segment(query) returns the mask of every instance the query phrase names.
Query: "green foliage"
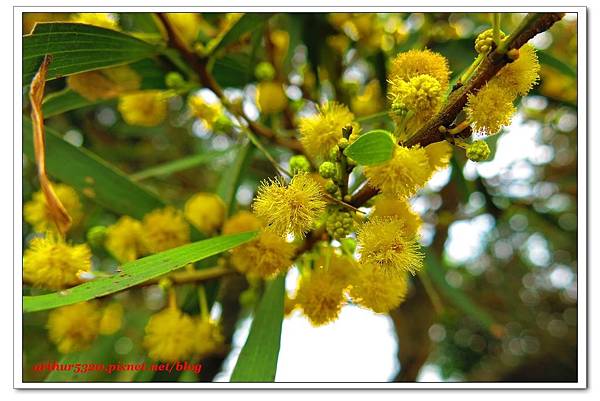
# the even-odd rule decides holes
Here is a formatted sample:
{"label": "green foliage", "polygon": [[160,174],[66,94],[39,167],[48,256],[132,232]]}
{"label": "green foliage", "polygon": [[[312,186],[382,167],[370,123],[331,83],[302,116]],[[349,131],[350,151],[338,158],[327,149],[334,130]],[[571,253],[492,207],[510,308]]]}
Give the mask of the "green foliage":
{"label": "green foliage", "polygon": [[383,130],[373,130],[361,135],[345,149],[344,154],[354,160],[357,164],[364,165],[373,165],[380,164],[392,158],[395,142],[395,141],[391,133]]}

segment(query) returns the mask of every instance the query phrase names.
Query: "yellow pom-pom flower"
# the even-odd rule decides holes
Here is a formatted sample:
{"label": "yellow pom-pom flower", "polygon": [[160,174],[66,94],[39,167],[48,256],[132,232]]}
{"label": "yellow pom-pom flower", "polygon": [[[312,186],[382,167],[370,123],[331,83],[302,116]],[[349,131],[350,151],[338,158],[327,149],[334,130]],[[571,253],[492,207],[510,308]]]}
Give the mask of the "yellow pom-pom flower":
{"label": "yellow pom-pom flower", "polygon": [[117,332],[121,328],[123,315],[123,307],[120,303],[114,302],[105,307],[102,312],[99,325],[99,333],[103,335],[111,335]]}
{"label": "yellow pom-pom flower", "polygon": [[262,231],[257,238],[251,241],[233,249],[231,255],[231,263],[237,270],[251,277],[269,278],[289,269],[293,261],[295,248],[283,238],[269,231]]}
{"label": "yellow pom-pom flower", "polygon": [[210,319],[198,319],[196,322],[195,345],[194,352],[199,358],[205,358],[205,357],[219,352],[224,346],[224,337],[218,324]]}
{"label": "yellow pom-pom flower", "polygon": [[258,193],[253,204],[253,212],[264,222],[268,229],[279,235],[284,236],[290,233],[302,237],[313,225],[324,211],[326,206],[321,188],[318,183],[305,173],[296,174],[287,186],[280,180],[273,180],[269,182],[263,182],[259,188]]}
{"label": "yellow pom-pom flower", "polygon": [[520,95],[525,96],[539,80],[539,73],[541,68],[537,57],[535,48],[530,44],[525,44],[519,50],[519,56],[516,60],[502,68],[492,80],[497,82],[498,86],[503,88],[504,90],[512,92],[513,96]]}
{"label": "yellow pom-pom flower", "polygon": [[[23,207],[23,214],[25,221],[31,225],[36,232],[59,232],[50,212],[44,195],[42,191],[38,191],[32,195],[32,200],[25,203]],[[72,226],[76,226],[81,220],[83,216],[82,206],[77,192],[71,187],[67,185],[58,183],[60,184],[52,184],[52,187],[58,198],[68,213],[72,220]]]}
{"label": "yellow pom-pom flower", "polygon": [[132,69],[128,66],[121,66],[100,70],[85,72],[68,76],[66,80],[69,88],[83,97],[91,101],[111,99],[125,93],[138,90],[141,84],[141,77]]}
{"label": "yellow pom-pom flower", "polygon": [[284,110],[288,103],[288,99],[282,84],[280,82],[270,81],[262,82],[257,85],[256,99],[258,107],[261,113],[266,114],[273,114],[278,113]]}
{"label": "yellow pom-pom flower", "polygon": [[106,231],[105,247],[119,262],[124,263],[136,260],[147,252],[142,239],[144,235],[144,230],[141,222],[128,216],[122,216],[115,224],[108,227]]}
{"label": "yellow pom-pom flower", "polygon": [[409,148],[401,146],[396,146],[392,158],[388,161],[381,164],[370,166],[366,166],[364,170],[365,176],[370,179],[371,184],[387,195],[402,198],[408,198],[415,194],[418,190],[424,186],[430,177],[430,170],[429,163],[426,151],[422,148],[418,147]]}
{"label": "yellow pom-pom flower", "polygon": [[143,340],[143,345],[148,351],[148,355],[153,359],[158,361],[171,362],[183,361],[191,357],[195,351],[197,339],[197,326],[192,318],[178,309],[175,305],[171,305],[152,316],[145,328],[145,336]]}
{"label": "yellow pom-pom flower", "polygon": [[143,234],[142,241],[147,250],[152,253],[156,253],[183,245],[190,241],[190,228],[182,213],[171,207],[155,210],[145,216],[143,220]]}
{"label": "yellow pom-pom flower", "polygon": [[218,195],[211,193],[198,193],[193,196],[185,203],[184,210],[185,217],[201,231],[207,234],[213,233],[221,227],[225,218],[225,205],[223,201]]}
{"label": "yellow pom-pom flower", "polygon": [[407,81],[414,77],[426,74],[431,76],[437,80],[441,87],[442,94],[447,90],[449,83],[449,77],[450,73],[448,65],[448,61],[445,57],[438,53],[426,49],[424,50],[411,50],[399,54],[392,60],[388,77],[391,82],[398,79]]}
{"label": "yellow pom-pom flower", "polygon": [[[351,100],[351,110],[358,116],[366,116],[377,113],[383,109],[384,105],[379,82],[377,80],[373,80],[365,86],[363,93],[358,95]],[[344,35],[343,37],[347,39]]]}
{"label": "yellow pom-pom flower", "polygon": [[252,213],[248,211],[240,211],[225,221],[223,225],[222,232],[224,235],[240,233],[250,231],[255,231],[261,228],[261,223],[259,219]]}
{"label": "yellow pom-pom flower", "polygon": [[499,132],[502,127],[510,124],[512,115],[517,111],[513,104],[514,95],[510,92],[494,81],[490,81],[475,94],[469,94],[467,104],[464,110],[474,130],[489,135],[493,135]]}
{"label": "yellow pom-pom flower", "polygon": [[167,96],[163,91],[157,90],[147,90],[139,92],[124,95],[119,98],[118,109],[126,123],[130,125],[146,126],[147,127],[155,126],[163,122],[167,115]]}
{"label": "yellow pom-pom flower", "polygon": [[405,299],[408,287],[407,274],[401,274],[397,276],[391,277],[373,265],[368,264],[360,266],[355,276],[349,292],[350,297],[359,305],[372,310],[377,313],[387,313],[401,304]]}
{"label": "yellow pom-pom flower", "polygon": [[395,110],[403,110],[412,111],[418,118],[435,113],[440,107],[442,100],[442,87],[437,79],[430,75],[425,74],[412,77],[407,81],[400,79],[395,79],[390,82],[389,95],[392,100],[392,108]]}
{"label": "yellow pom-pom flower", "polygon": [[422,224],[422,219],[417,213],[413,211],[407,199],[399,199],[382,196],[378,196],[375,201],[372,217],[393,217],[397,218],[403,222],[405,230],[407,236],[418,236]]}
{"label": "yellow pom-pom flower", "polygon": [[49,313],[47,325],[49,339],[57,346],[58,351],[64,354],[83,350],[89,347],[96,338],[99,333],[100,320],[101,316],[96,303],[92,302],[83,302],[54,309]]}
{"label": "yellow pom-pom flower", "polygon": [[438,171],[444,169],[449,165],[452,154],[452,146],[446,141],[441,141],[429,145],[424,148],[426,152],[428,157],[430,167],[433,172]]}
{"label": "yellow pom-pom flower", "polygon": [[343,136],[342,129],[349,125],[353,125],[354,132],[358,132],[358,124],[353,124],[354,116],[345,105],[334,102],[329,102],[319,108],[317,115],[301,118],[299,124],[300,139],[307,153],[314,158],[325,158],[329,152],[338,142]]}
{"label": "yellow pom-pom flower", "polygon": [[381,269],[384,274],[391,276],[399,276],[404,273],[409,273],[414,274],[423,268],[423,255],[420,250],[420,246],[416,238],[409,230],[404,222],[396,217],[391,217],[379,218],[377,217],[362,225],[357,234],[357,243],[361,254],[360,261],[366,264],[372,264]]}
{"label": "yellow pom-pom flower", "polygon": [[78,272],[89,272],[91,269],[91,252],[89,248],[86,244],[73,245],[66,244],[60,237],[49,234],[42,238],[35,238],[30,242],[29,247],[24,253],[23,262],[23,279],[34,286],[48,289],[57,290],[73,286],[81,282],[78,276]]}
{"label": "yellow pom-pom flower", "polygon": [[114,14],[110,13],[77,13],[72,16],[72,21],[74,22],[96,26],[109,29],[118,30],[119,26]]}
{"label": "yellow pom-pom flower", "polygon": [[332,322],[338,318],[344,299],[344,292],[345,284],[337,280],[337,276],[327,269],[322,267],[318,267],[309,273],[305,272],[300,281],[296,297],[296,302],[313,326],[320,326]]}
{"label": "yellow pom-pom flower", "polygon": [[193,116],[201,120],[206,126],[211,131],[219,117],[223,115],[223,106],[219,103],[208,103],[205,99],[198,95],[195,95],[188,98],[188,107]]}

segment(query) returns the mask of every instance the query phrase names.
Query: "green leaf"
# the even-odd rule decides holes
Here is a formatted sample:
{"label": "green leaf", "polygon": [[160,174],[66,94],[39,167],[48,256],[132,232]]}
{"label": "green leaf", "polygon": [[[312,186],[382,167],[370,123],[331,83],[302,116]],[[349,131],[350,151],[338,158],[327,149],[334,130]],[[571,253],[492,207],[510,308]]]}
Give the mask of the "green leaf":
{"label": "green leaf", "polygon": [[225,170],[217,188],[217,193],[227,206],[227,214],[230,215],[234,212],[236,207],[235,196],[242,176],[251,161],[254,147],[249,141],[240,148],[232,165],[230,168]]}
{"label": "green leaf", "polygon": [[23,85],[28,85],[40,66],[44,56],[48,54],[52,56],[52,61],[48,67],[47,80],[86,71],[124,64],[152,56],[158,53],[158,49],[153,45],[121,32],[89,25],[74,23],[39,23],[31,34],[23,37]]}
{"label": "green leaf", "polygon": [[574,68],[547,52],[542,50],[538,50],[537,55],[540,63],[548,66],[553,68],[567,76],[576,79],[577,77],[577,72]]}
{"label": "green leaf", "polygon": [[284,305],[285,281],[285,274],[282,274],[269,283],[260,303],[256,310],[248,338],[240,354],[230,380],[232,382],[271,382],[275,380],[280,343]]}
{"label": "green leaf", "polygon": [[352,158],[357,163],[361,165],[376,165],[387,161],[391,159],[395,145],[394,137],[388,131],[380,130],[373,130],[362,135],[355,141],[345,149],[344,154],[348,157]]}
{"label": "green leaf", "polygon": [[92,101],[86,99],[77,93],[67,88],[64,90],[50,94],[43,99],[42,110],[45,118],[61,114],[68,111],[94,105],[103,102],[102,100]]}
{"label": "green leaf", "polygon": [[[59,134],[46,126],[46,166],[50,175],[65,183],[70,185],[102,206],[117,213],[140,219],[148,212],[165,206],[165,202],[135,183],[123,173],[94,154],[83,148],[79,148],[63,140]],[[33,162],[34,156],[31,119],[23,119],[23,151]]]}
{"label": "green leaf", "polygon": [[108,277],[101,277],[66,290],[38,296],[23,296],[23,312],[30,312],[40,311],[77,303],[112,294],[142,283],[180,268],[188,264],[193,263],[228,250],[251,240],[256,236],[256,232],[246,232],[238,234],[217,237],[189,244],[145,257],[135,261],[126,263],[121,266],[121,273]]}
{"label": "green leaf", "polygon": [[236,147],[221,151],[211,151],[183,158],[167,163],[147,169],[131,175],[130,178],[137,181],[158,176],[165,176],[211,162],[220,158],[230,153],[236,151]]}
{"label": "green leaf", "polygon": [[219,38],[215,39],[215,41],[209,44],[209,53],[214,54],[228,45],[238,40],[241,36],[258,28],[274,14],[268,13],[247,13],[242,15],[238,21],[234,23],[228,31],[224,35]]}

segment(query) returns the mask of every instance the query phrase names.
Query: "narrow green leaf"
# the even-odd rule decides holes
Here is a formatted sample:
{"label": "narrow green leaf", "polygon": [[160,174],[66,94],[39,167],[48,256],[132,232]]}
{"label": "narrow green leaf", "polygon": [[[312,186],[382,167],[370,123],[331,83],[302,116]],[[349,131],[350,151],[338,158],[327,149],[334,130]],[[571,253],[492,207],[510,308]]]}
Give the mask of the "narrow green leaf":
{"label": "narrow green leaf", "polygon": [[166,176],[181,171],[196,167],[218,159],[236,150],[236,148],[230,148],[223,151],[212,151],[183,158],[167,163],[147,169],[131,175],[130,178],[137,181],[158,176]]}
{"label": "narrow green leaf", "polygon": [[256,236],[256,232],[246,232],[244,233],[217,237],[189,244],[162,252],[131,262],[126,263],[121,266],[121,273],[108,277],[101,277],[63,291],[37,296],[23,296],[23,312],[32,312],[45,310],[89,300],[118,292],[178,269],[190,263],[194,263],[206,258],[228,250],[251,240]]}
{"label": "narrow green leaf", "polygon": [[352,159],[361,165],[376,165],[387,161],[391,159],[395,145],[395,142],[392,135],[388,132],[383,130],[373,130],[362,135],[349,146],[345,149],[344,154]]}
{"label": "narrow green leaf", "polygon": [[155,55],[159,52],[155,46],[129,35],[117,31],[84,24],[62,23],[43,23],[37,24],[32,34],[24,36],[23,41],[23,85],[28,85],[37,71],[46,53],[52,56],[52,61],[48,68],[47,79],[49,80],[76,73],[128,63]]}
{"label": "narrow green leaf", "polygon": [[61,114],[65,112],[101,103],[103,100],[91,101],[86,99],[77,93],[67,88],[64,90],[50,94],[44,99],[42,106],[42,110],[45,118]]}
{"label": "narrow green leaf", "polygon": [[553,68],[567,76],[576,79],[577,77],[577,72],[574,68],[567,64],[563,61],[555,57],[546,51],[538,50],[537,53],[539,61],[542,65],[546,65]]}
{"label": "narrow green leaf", "polygon": [[235,197],[238,185],[252,158],[254,147],[249,141],[240,148],[232,165],[229,169],[225,170],[217,188],[217,193],[228,207],[227,214],[230,215],[235,211],[236,206]]}
{"label": "narrow green leaf", "polygon": [[269,283],[260,303],[256,310],[248,338],[240,354],[230,380],[232,382],[272,382],[275,378],[279,351],[283,317],[285,285],[285,274],[282,274]]}
{"label": "narrow green leaf", "polygon": [[[58,133],[46,126],[46,165],[50,175],[65,183],[70,185],[102,206],[117,213],[140,219],[147,213],[157,208],[166,206],[163,201],[134,182],[123,173],[86,149],[76,147],[62,139]],[[34,156],[31,119],[23,119],[23,152],[33,161]]]}
{"label": "narrow green leaf", "polygon": [[214,54],[228,45],[238,40],[241,36],[258,28],[274,14],[268,13],[246,13],[241,16],[239,20],[233,24],[229,30],[222,36],[209,44],[209,53]]}

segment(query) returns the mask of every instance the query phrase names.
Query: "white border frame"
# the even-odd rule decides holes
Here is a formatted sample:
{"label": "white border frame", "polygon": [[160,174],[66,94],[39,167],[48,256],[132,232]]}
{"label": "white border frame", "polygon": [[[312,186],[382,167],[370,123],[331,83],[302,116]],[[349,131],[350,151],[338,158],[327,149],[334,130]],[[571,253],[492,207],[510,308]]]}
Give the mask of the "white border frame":
{"label": "white border frame", "polygon": [[[186,6],[63,6],[58,7],[38,6],[13,6],[13,25],[14,29],[13,48],[14,63],[13,67],[13,199],[14,203],[13,238],[13,322],[14,326],[13,339],[13,387],[23,389],[582,389],[587,388],[588,371],[587,366],[587,334],[588,330],[587,311],[588,302],[587,251],[588,219],[587,212],[587,108],[588,104],[587,81],[587,7],[563,7],[557,6],[531,7],[509,6],[457,6],[395,7],[355,6],[336,7],[328,6],[205,6],[200,7]],[[22,113],[21,105],[22,99],[22,27],[21,20],[23,12],[77,12],[83,9],[87,12],[107,11],[112,12],[150,12],[154,11],[199,12],[330,12],[335,11],[374,12],[482,12],[514,12],[557,11],[577,14],[578,64],[577,68],[578,102],[578,162],[578,260],[578,383],[504,383],[498,382],[426,383],[331,383],[327,382],[311,383],[89,383],[31,383],[22,381],[22,248],[21,244],[22,232]]]}

